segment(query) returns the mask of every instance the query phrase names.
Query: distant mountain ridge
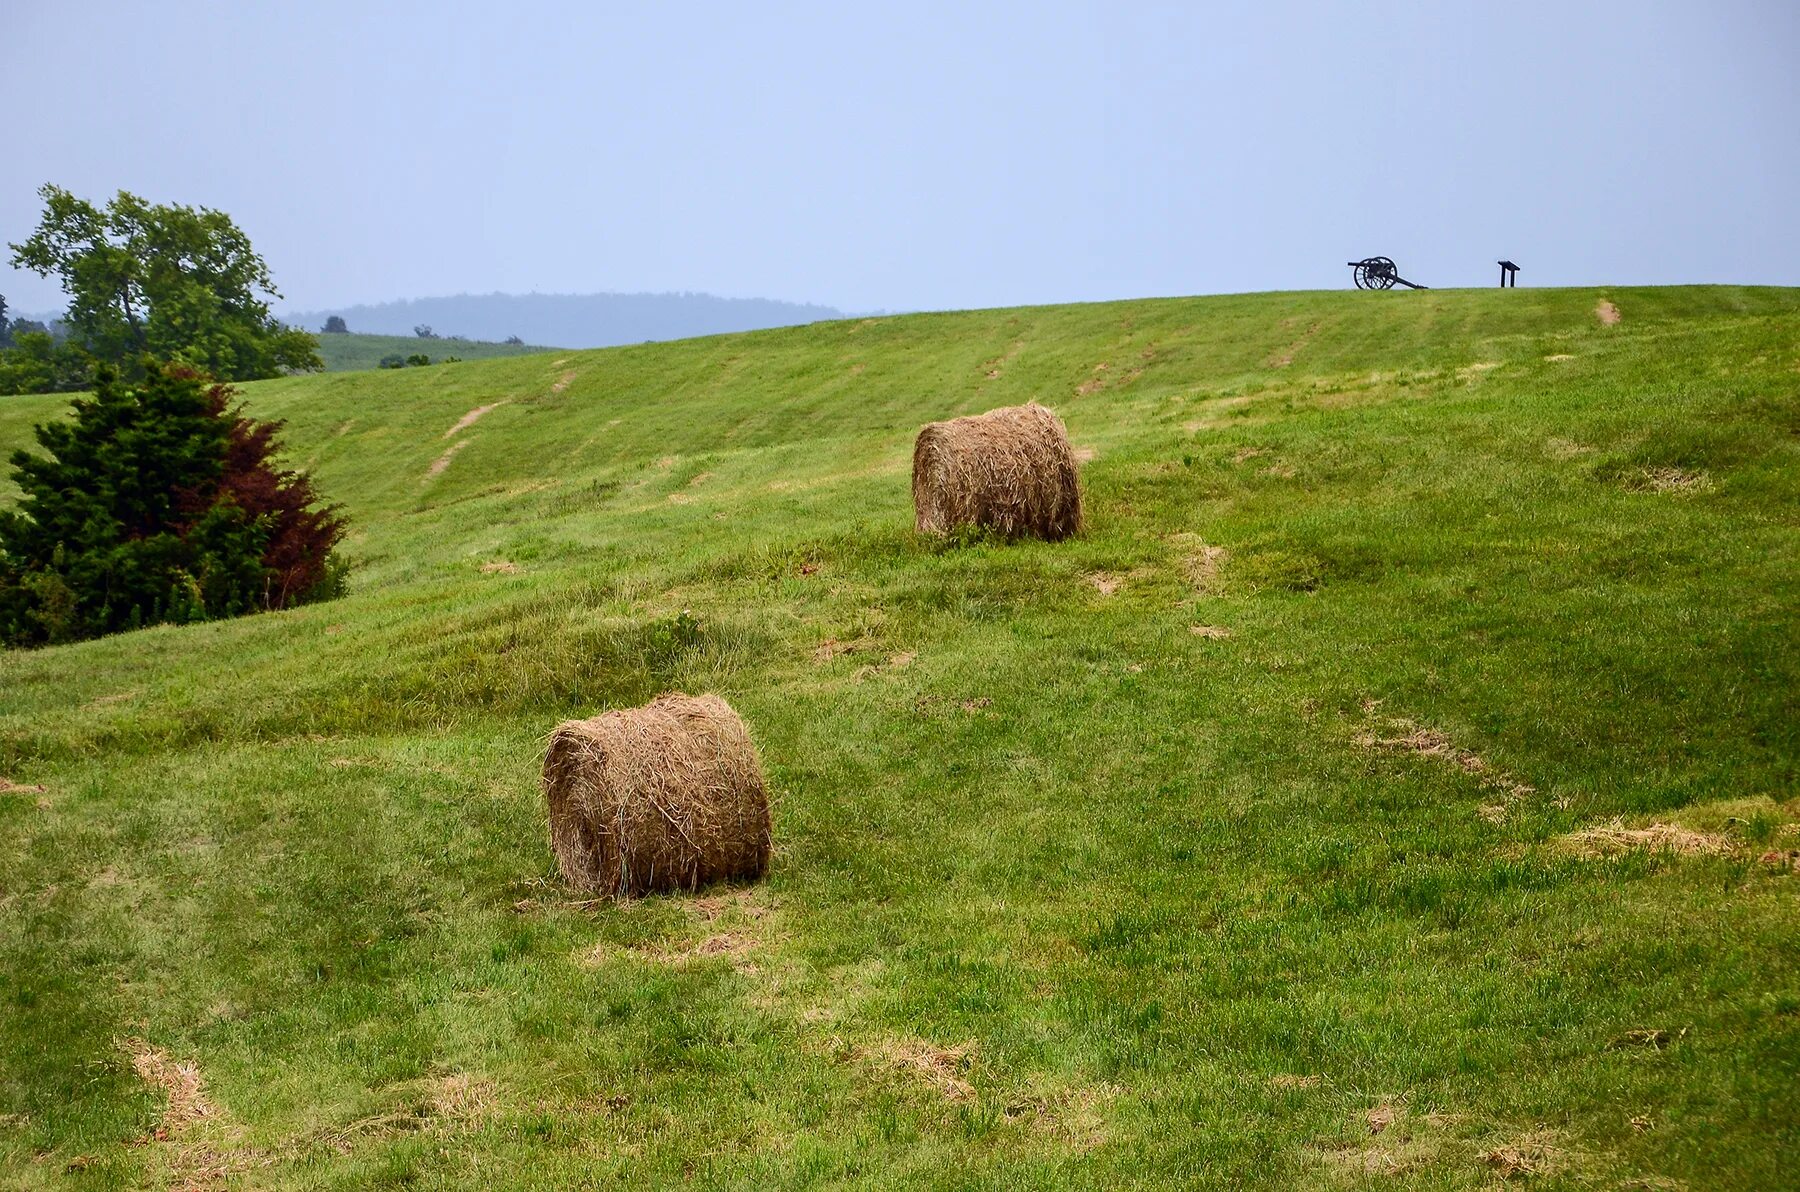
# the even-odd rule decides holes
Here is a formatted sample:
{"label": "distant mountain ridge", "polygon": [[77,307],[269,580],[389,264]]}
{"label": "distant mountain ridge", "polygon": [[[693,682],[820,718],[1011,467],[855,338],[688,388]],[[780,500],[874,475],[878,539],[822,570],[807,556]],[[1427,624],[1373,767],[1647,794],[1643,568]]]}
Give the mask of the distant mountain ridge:
{"label": "distant mountain ridge", "polygon": [[476,340],[502,341],[515,334],[528,343],[570,348],[600,347],[793,325],[846,317],[843,311],[824,306],[755,298],[737,299],[698,293],[490,294],[409,299],[281,314],[291,324],[317,331],[331,314],[342,316],[352,332],[411,336],[416,326],[427,325],[439,336],[457,335]]}

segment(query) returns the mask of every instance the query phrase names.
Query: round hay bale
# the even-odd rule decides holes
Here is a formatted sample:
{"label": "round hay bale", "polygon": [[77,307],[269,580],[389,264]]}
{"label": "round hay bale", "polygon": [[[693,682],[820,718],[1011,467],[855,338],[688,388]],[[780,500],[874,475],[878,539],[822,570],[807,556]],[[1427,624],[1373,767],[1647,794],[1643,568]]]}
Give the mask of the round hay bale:
{"label": "round hay bale", "polygon": [[670,693],[639,707],[561,723],[551,736],[542,772],[552,846],[566,881],[582,891],[611,895],[694,888],[717,880],[759,877],[766,871],[771,849],[770,809],[760,763],[744,723],[722,698]]}
{"label": "round hay bale", "polygon": [[987,528],[1009,537],[1029,535],[1054,541],[1078,532],[1083,524],[1077,465],[1062,421],[1053,412],[1034,402],[926,425],[916,439],[913,461],[913,494],[918,532],[943,534],[963,525]]}

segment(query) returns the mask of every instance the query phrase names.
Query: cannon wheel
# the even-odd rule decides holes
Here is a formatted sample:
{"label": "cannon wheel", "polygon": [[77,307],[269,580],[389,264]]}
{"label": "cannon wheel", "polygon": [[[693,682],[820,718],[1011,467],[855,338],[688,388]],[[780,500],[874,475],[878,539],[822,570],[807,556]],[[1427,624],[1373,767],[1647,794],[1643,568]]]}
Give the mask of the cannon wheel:
{"label": "cannon wheel", "polygon": [[1353,276],[1356,286],[1363,289],[1391,289],[1395,283],[1397,268],[1391,259],[1384,257],[1372,257],[1359,262],[1356,266]]}

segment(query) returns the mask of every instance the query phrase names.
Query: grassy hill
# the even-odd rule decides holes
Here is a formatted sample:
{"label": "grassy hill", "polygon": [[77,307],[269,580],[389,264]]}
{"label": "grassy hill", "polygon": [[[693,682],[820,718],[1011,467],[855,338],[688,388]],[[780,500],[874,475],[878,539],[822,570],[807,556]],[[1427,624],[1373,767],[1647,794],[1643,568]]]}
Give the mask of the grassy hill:
{"label": "grassy hill", "polygon": [[406,336],[421,323],[476,339],[502,341],[514,333],[572,347],[603,347],[790,326],[844,317],[843,312],[821,305],[757,298],[727,298],[704,293],[609,293],[575,294],[465,294],[418,298],[308,312],[283,312],[284,320],[303,326],[320,326],[333,314],[344,318],[356,330]]}
{"label": "grassy hill", "polygon": [[[1776,1188],[1800,1146],[1800,878],[1794,870],[1800,675],[1800,290],[1689,288],[1264,295],[912,316],[432,369],[297,378],[247,387],[254,412],[287,420],[288,451],[354,519],[352,595],[299,611],[0,656],[0,1091],[0,1165],[16,1187],[110,1187],[229,1171],[254,1187],[813,1185],[1313,1187]],[[776,795],[776,863],[765,885],[614,905],[571,901],[548,853],[536,771],[552,725],[673,688],[725,694],[753,727]],[[1089,531],[1061,544],[921,541],[911,531],[909,448],[921,422],[1037,397],[1059,410],[1083,449]],[[0,400],[0,444],[17,444],[59,401]]]}
{"label": "grassy hill", "polygon": [[388,336],[353,333],[317,334],[326,372],[334,372],[376,369],[384,357],[397,354],[403,357],[422,352],[437,363],[449,356],[457,356],[463,362],[525,355],[555,350],[539,346],[517,345],[469,340],[426,340],[413,336]]}

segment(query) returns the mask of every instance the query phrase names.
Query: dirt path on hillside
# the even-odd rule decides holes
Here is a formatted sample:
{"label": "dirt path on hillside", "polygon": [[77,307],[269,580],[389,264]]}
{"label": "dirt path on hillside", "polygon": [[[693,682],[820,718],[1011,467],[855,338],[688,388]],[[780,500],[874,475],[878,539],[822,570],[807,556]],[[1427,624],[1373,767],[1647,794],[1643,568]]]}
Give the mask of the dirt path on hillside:
{"label": "dirt path on hillside", "polygon": [[442,437],[447,439],[473,424],[483,416],[500,406],[506,404],[506,399],[483,406],[479,406],[464,414]]}
{"label": "dirt path on hillside", "polygon": [[426,479],[430,479],[443,473],[457,453],[463,448],[467,446],[470,440],[464,439],[454,444],[428,467]]}
{"label": "dirt path on hillside", "polygon": [[1595,309],[1595,313],[1602,325],[1611,326],[1618,324],[1621,319],[1620,311],[1613,303],[1605,299],[1600,299]]}

